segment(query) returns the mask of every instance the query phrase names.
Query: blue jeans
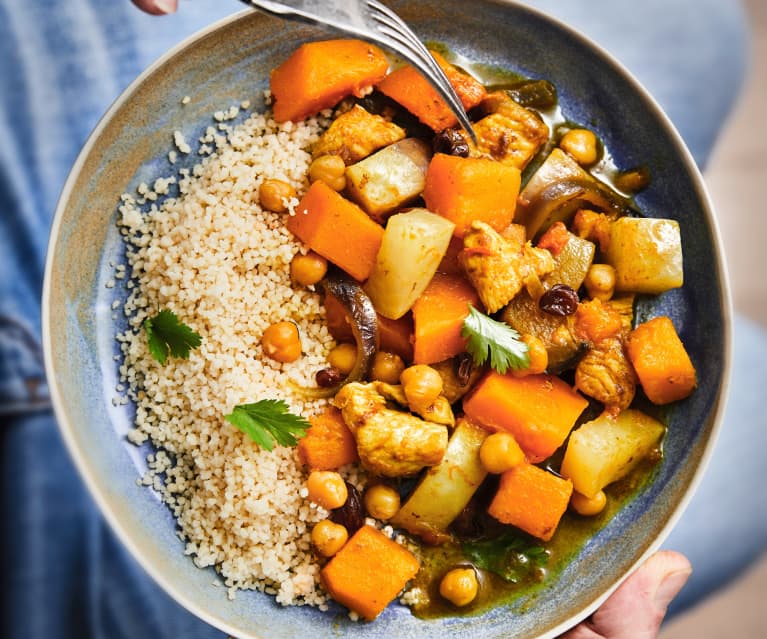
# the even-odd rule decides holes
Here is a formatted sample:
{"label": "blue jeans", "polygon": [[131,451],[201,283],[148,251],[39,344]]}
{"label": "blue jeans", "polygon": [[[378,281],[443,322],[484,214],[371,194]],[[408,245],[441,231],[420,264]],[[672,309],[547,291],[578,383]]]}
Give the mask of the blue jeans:
{"label": "blue jeans", "polygon": [[[0,0],[0,131],[3,143],[0,147],[0,435],[2,439],[2,586],[3,598],[2,637],[39,639],[147,637],[192,639],[223,636],[179,607],[145,575],[106,527],[66,454],[50,409],[40,353],[39,303],[47,234],[58,193],[82,143],[108,105],[145,66],[178,40],[240,6],[208,0],[183,3],[177,16],[159,19],[140,14],[127,0],[99,1]],[[595,38],[627,65],[663,104],[702,167],[744,75],[746,30],[742,12],[733,0],[647,0],[640,5],[632,0],[541,0],[529,3],[549,11]],[[676,611],[690,605],[737,574],[763,549],[767,533],[767,500],[760,490],[761,452],[767,448],[767,416],[758,403],[761,381],[767,377],[767,332],[740,318],[735,325],[735,366],[732,393],[723,431],[711,468],[667,545],[687,553],[696,570],[674,607]]]}

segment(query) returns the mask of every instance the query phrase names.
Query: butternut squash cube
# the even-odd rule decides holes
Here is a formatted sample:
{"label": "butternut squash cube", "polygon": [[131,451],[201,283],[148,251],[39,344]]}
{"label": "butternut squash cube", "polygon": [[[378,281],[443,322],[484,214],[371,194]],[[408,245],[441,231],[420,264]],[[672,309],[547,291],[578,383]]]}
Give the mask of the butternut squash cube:
{"label": "butternut squash cube", "polygon": [[529,464],[522,464],[502,473],[498,490],[488,509],[489,514],[501,522],[515,526],[540,539],[547,541],[553,536],[561,518],[567,508],[573,489],[572,483],[536,466]]}
{"label": "butternut squash cube", "polygon": [[369,621],[375,619],[397,595],[419,570],[419,560],[407,549],[393,541],[376,528],[365,524],[352,536],[342,548],[320,572],[321,582],[332,598]]}

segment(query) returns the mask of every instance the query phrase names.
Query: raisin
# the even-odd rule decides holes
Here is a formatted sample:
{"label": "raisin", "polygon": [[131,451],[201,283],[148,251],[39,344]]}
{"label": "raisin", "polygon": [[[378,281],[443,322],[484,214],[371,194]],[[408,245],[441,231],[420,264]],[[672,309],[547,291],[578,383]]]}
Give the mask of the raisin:
{"label": "raisin", "polygon": [[322,388],[330,388],[340,383],[343,378],[341,371],[334,367],[328,367],[318,371],[315,375],[315,380],[318,386]]}
{"label": "raisin", "polygon": [[463,387],[468,385],[474,368],[474,364],[472,356],[468,353],[461,353],[455,357],[455,374],[459,385]]}
{"label": "raisin", "polygon": [[454,156],[463,157],[468,157],[470,150],[467,142],[458,130],[454,129],[446,129],[435,135],[433,142],[433,149],[435,153],[441,153]]}
{"label": "raisin", "polygon": [[578,308],[579,300],[577,292],[570,287],[564,284],[556,284],[543,294],[539,301],[539,306],[542,311],[549,314],[562,317],[574,314]]}
{"label": "raisin", "polygon": [[334,509],[330,512],[330,519],[336,523],[343,525],[351,536],[365,524],[365,517],[361,494],[351,483],[345,482],[347,487],[348,495],[346,502],[338,508]]}

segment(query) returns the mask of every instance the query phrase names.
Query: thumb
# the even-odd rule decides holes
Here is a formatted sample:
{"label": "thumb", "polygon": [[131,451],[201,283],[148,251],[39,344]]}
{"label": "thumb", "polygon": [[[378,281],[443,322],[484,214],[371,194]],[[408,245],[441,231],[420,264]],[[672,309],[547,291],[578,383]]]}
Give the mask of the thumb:
{"label": "thumb", "polygon": [[146,12],[153,15],[161,15],[174,13],[177,9],[178,0],[131,0],[137,7]]}
{"label": "thumb", "polygon": [[672,551],[660,551],[652,556],[616,590],[590,618],[561,637],[561,639],[655,639],[657,635],[669,604],[685,584],[691,572],[690,562],[682,555]]}

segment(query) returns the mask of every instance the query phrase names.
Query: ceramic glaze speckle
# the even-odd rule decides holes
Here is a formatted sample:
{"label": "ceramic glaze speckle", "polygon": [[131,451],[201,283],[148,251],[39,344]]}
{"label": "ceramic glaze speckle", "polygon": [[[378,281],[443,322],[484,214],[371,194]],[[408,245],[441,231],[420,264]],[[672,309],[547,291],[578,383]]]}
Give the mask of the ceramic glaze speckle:
{"label": "ceramic glaze speckle", "polygon": [[287,639],[354,637],[364,639],[471,637],[528,639],[555,636],[590,612],[640,560],[659,545],[689,497],[711,451],[728,379],[730,303],[716,228],[702,182],[687,151],[659,109],[629,75],[585,39],[530,9],[502,1],[423,0],[390,3],[424,40],[439,42],[471,60],[550,80],[556,85],[566,118],[591,125],[612,152],[618,167],[648,166],[653,183],[636,200],[641,211],[651,217],[672,217],[680,222],[684,252],[685,287],[654,298],[640,299],[638,313],[644,317],[671,315],[698,369],[700,386],[693,396],[670,409],[664,459],[653,483],[588,542],[566,569],[531,601],[523,597],[510,607],[498,607],[480,616],[421,620],[399,605],[390,606],[375,623],[352,623],[339,606],[326,613],[307,607],[283,608],[263,593],[241,592],[230,602],[212,570],[199,570],[184,553],[171,515],[150,490],[135,483],[143,465],[143,454],[123,439],[133,417],[132,407],[112,405],[117,368],[114,335],[122,328],[113,318],[112,301],[126,298],[125,288],[104,286],[124,252],[115,223],[119,197],[166,166],[174,130],[182,130],[187,140],[196,139],[209,123],[212,112],[247,99],[259,110],[270,71],[302,41],[337,36],[312,27],[280,22],[249,11],[221,23],[177,47],[137,80],[104,117],[72,170],[57,211],[50,244],[43,301],[46,363],[58,418],[67,444],[96,500],[124,543],[168,592],[189,609],[222,630],[242,638]]}

